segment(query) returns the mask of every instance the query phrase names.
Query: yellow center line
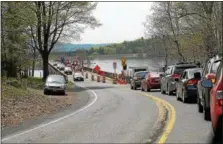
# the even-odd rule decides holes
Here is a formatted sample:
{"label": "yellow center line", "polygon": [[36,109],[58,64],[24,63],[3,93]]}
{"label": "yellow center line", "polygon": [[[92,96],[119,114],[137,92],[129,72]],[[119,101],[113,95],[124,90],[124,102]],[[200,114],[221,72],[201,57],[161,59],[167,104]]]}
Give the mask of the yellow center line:
{"label": "yellow center line", "polygon": [[[155,124],[155,126],[160,122],[163,120],[165,113],[163,112],[165,112],[163,107],[165,107],[168,111],[168,119],[166,124],[165,127],[164,131],[163,131],[161,136],[159,138],[158,143],[160,144],[164,144],[166,141],[170,133],[171,133],[175,123],[176,117],[176,112],[173,106],[166,101],[162,99],[155,96],[153,96],[149,94],[148,93],[135,91],[136,93],[140,93],[140,94],[145,96],[155,101],[155,102],[157,106],[159,111],[158,118]],[[124,89],[128,90],[125,86],[125,88],[121,87]]]}

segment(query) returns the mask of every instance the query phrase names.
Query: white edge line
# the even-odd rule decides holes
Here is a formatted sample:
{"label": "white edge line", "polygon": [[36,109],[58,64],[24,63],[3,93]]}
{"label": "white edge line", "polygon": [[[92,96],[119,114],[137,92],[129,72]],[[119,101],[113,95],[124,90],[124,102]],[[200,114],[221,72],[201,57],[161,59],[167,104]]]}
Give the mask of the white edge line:
{"label": "white edge line", "polygon": [[61,120],[65,119],[78,113],[86,109],[95,103],[98,98],[97,94],[92,90],[87,88],[84,89],[86,89],[94,94],[94,100],[89,104],[78,110],[73,113],[66,115],[62,117],[49,122],[38,126],[33,128],[17,134],[10,136],[6,137],[1,140],[2,142],[7,140],[11,139],[20,135],[22,135],[29,132],[33,131],[46,126],[57,122]]}

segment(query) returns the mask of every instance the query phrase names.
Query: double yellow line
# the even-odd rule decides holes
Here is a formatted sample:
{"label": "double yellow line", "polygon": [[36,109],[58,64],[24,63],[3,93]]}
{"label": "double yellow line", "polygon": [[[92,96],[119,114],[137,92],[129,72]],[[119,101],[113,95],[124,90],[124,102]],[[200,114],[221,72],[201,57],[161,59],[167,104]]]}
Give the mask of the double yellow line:
{"label": "double yellow line", "polygon": [[[147,94],[149,93],[141,92],[137,92],[139,93],[150,98],[150,99],[154,100],[159,110],[158,118],[155,125],[156,125],[161,122],[162,122],[163,119],[165,115],[165,109],[167,110],[168,112],[168,119],[163,132],[162,131],[162,135],[160,136],[158,141],[156,142],[160,144],[161,144],[165,143],[174,126],[176,118],[176,112],[173,106],[164,100],[160,98]],[[165,108],[164,110],[164,106]]]}

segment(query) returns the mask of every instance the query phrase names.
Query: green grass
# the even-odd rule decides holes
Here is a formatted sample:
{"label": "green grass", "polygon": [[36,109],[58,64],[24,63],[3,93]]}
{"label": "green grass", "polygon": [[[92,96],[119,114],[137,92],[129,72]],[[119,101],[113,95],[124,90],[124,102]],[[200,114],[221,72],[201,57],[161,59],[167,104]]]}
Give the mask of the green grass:
{"label": "green grass", "polygon": [[73,84],[74,85],[72,82],[68,81],[67,86],[69,88],[73,88]]}
{"label": "green grass", "polygon": [[34,89],[43,89],[44,87],[45,82],[44,82],[42,78],[29,77],[28,79],[27,77],[27,86]]}

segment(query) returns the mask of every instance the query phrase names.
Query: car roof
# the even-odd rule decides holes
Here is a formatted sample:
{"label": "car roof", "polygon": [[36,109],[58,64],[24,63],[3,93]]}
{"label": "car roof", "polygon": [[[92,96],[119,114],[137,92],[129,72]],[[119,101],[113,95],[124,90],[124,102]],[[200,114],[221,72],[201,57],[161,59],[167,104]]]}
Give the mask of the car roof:
{"label": "car roof", "polygon": [[172,66],[180,67],[184,67],[193,66],[198,66],[195,64],[176,64]]}
{"label": "car roof", "polygon": [[147,72],[148,74],[148,71],[138,71],[140,72],[136,72],[135,74]]}
{"label": "car roof", "polygon": [[221,52],[220,54],[218,54],[208,60],[211,62],[217,61],[222,59],[223,55]]}
{"label": "car roof", "polygon": [[185,71],[190,71],[188,72],[193,71],[202,71],[204,69],[200,68],[188,68],[190,69],[186,69]]}

